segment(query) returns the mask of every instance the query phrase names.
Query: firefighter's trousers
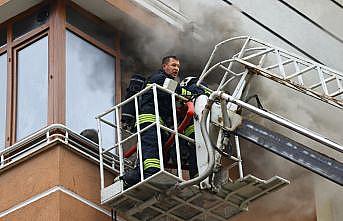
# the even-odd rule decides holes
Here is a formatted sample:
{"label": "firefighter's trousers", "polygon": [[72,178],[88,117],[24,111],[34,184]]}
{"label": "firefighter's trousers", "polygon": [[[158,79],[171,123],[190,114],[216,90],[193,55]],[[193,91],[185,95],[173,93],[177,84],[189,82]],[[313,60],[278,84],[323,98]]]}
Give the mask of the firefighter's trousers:
{"label": "firefighter's trousers", "polygon": [[[195,144],[192,143],[182,139],[181,138],[180,143],[181,148],[186,149],[187,152],[188,150],[188,155],[187,159],[189,166],[189,175],[191,179],[197,176],[198,176],[198,169],[197,164],[196,149]],[[194,133],[188,137],[194,139]]]}
{"label": "firefighter's trousers", "polygon": [[[182,165],[188,165],[189,175],[191,179],[196,177],[198,174],[197,160],[196,153],[195,144],[187,141],[187,140],[180,138],[179,137],[180,156]],[[191,123],[186,129],[184,133],[184,135],[192,139],[194,139],[195,136],[194,131],[194,125],[192,121]],[[174,145],[170,151],[168,159],[170,158],[173,164],[177,164],[176,150],[176,146]]]}
{"label": "firefighter's trousers", "polygon": [[[141,133],[141,137],[142,159],[143,165],[144,179],[156,173],[160,170],[160,163],[158,145],[158,139],[156,126],[153,126]],[[132,186],[140,181],[140,164],[138,159],[134,170],[129,171],[124,174],[123,178],[126,188]],[[161,140],[162,146],[166,141],[166,137],[161,129]],[[141,129],[142,129],[151,123],[143,123],[139,125],[141,125]]]}
{"label": "firefighter's trousers", "polygon": [[[189,168],[189,172],[190,178],[194,178],[194,177],[198,176],[197,155],[196,157],[196,148],[195,144],[182,139],[181,139],[182,141],[180,142],[181,146],[185,146],[189,153],[188,158]],[[183,134],[190,138],[194,139],[195,137],[194,124],[193,120],[185,130]]]}

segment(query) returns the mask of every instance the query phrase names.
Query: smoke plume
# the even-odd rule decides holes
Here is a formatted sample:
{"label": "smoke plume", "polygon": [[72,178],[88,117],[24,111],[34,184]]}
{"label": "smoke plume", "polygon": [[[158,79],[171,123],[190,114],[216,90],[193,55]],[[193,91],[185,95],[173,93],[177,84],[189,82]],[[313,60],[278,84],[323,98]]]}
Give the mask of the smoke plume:
{"label": "smoke plume", "polygon": [[[131,58],[128,65],[131,70],[129,71],[142,72],[148,74],[152,71],[160,68],[161,58],[167,55],[176,55],[181,58],[181,67],[182,77],[190,75],[199,75],[203,68],[215,44],[229,37],[234,36],[234,30],[237,23],[233,22],[237,19],[230,15],[227,6],[220,1],[213,1],[199,0],[197,1],[182,1],[180,11],[188,16],[190,23],[185,25],[183,31],[179,31],[174,27],[166,23],[162,23],[155,26],[154,29],[144,30],[140,28],[130,28],[130,30],[123,30],[125,34],[124,41],[126,55]],[[200,39],[194,38],[200,35]]]}
{"label": "smoke plume", "polygon": [[[198,0],[196,1],[182,1],[180,10],[185,12],[193,22],[187,25],[183,32],[172,31],[167,23],[156,26],[153,30],[144,30],[138,27],[128,29],[128,25],[123,25],[123,48],[126,59],[123,68],[123,89],[132,73],[141,73],[147,75],[160,67],[160,61],[163,56],[174,54],[181,58],[183,75],[199,75],[203,68],[215,44],[227,38],[235,36],[235,32],[239,29],[239,21],[231,7],[219,0]],[[268,178],[274,175],[279,175],[291,181],[290,185],[281,191],[272,194],[251,205],[249,212],[236,217],[234,220],[314,220],[316,216],[316,199],[323,196],[318,196],[317,180],[333,186],[330,182],[310,173],[302,168],[249,143],[243,141],[242,146],[243,161],[245,168],[245,173],[251,173],[262,178]],[[342,133],[343,113],[339,110],[291,90],[265,79],[253,80],[250,94],[258,94],[265,108],[277,113],[303,126],[318,132],[338,142],[343,143]],[[342,156],[276,125],[259,118],[252,117],[258,122],[304,144],[342,161]],[[339,188],[333,184],[334,188],[330,188],[329,198],[337,193]],[[203,40],[194,40],[195,34],[200,34]],[[211,81],[220,81],[220,79],[212,78]]]}

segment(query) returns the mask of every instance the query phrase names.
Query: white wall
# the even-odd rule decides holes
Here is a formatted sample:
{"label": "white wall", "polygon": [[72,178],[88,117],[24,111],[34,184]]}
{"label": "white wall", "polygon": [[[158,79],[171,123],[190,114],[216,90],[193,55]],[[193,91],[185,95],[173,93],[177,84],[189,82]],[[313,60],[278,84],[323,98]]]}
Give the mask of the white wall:
{"label": "white wall", "polygon": [[[227,23],[230,29],[234,29],[235,33],[231,33],[232,36],[243,35],[250,35],[298,54],[303,54],[295,48],[256,23],[241,12],[241,10],[248,14],[296,46],[333,69],[343,71],[343,64],[342,60],[343,52],[343,43],[337,40],[288,7],[277,0],[228,0],[236,6],[232,7],[221,0],[213,0],[209,1],[203,0],[188,0],[186,1],[180,1],[180,11],[192,18],[195,22],[200,21],[200,23],[209,18],[208,15],[211,14],[215,17]],[[286,0],[286,2],[311,19],[316,23],[334,35],[343,40],[343,9],[338,6],[329,0]],[[174,2],[176,5],[177,0],[161,0],[167,2]]]}
{"label": "white wall", "polygon": [[[343,71],[343,64],[342,60],[343,52],[343,44],[330,36],[319,28],[314,25],[280,2],[276,0],[233,0],[232,2],[249,14],[291,42],[298,47],[302,49],[328,66]],[[330,17],[317,17],[317,20],[321,20],[321,26],[326,27],[329,23],[330,25],[328,29],[342,32],[343,20],[341,16],[343,15],[343,10],[332,4],[329,0],[312,1],[294,1],[289,2],[298,2],[299,6],[301,2],[302,2],[302,8],[306,8],[308,6],[307,10],[322,10],[322,14],[328,15]],[[244,28],[246,32],[253,34],[251,30]],[[330,23],[330,21],[335,20],[335,24]],[[269,41],[273,39],[265,39]]]}
{"label": "white wall", "polygon": [[[329,31],[343,39],[343,30],[342,26],[343,18],[343,9],[338,6],[330,0],[317,0],[313,1],[307,0],[287,0],[287,4],[288,3],[297,9],[317,23]],[[343,6],[343,0],[340,0],[342,4]],[[335,1],[339,2],[339,0]]]}

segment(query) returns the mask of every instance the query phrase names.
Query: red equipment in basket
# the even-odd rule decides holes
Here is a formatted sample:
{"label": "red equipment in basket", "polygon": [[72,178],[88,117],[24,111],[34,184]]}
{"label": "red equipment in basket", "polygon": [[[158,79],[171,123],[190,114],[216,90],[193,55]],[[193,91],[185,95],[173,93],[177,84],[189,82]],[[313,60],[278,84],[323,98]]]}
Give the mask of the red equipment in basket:
{"label": "red equipment in basket", "polygon": [[[194,106],[193,102],[189,101],[185,104],[187,108],[187,111],[183,120],[179,126],[178,127],[178,131],[179,133],[183,133],[185,129],[186,128],[193,117],[194,115]],[[165,144],[164,143],[163,150],[164,154],[167,153],[174,142],[175,135],[173,133],[168,139]],[[134,145],[128,149],[124,154],[124,158],[127,158],[131,156],[137,151],[137,145]]]}

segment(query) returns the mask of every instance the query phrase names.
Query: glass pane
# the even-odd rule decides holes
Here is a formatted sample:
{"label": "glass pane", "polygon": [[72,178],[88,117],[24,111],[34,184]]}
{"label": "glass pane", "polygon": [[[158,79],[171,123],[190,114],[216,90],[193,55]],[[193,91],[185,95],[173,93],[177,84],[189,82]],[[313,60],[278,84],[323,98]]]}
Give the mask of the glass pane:
{"label": "glass pane", "polygon": [[0,28],[0,47],[6,44],[7,40],[7,32],[6,28]]}
{"label": "glass pane", "polygon": [[38,27],[44,24],[48,21],[49,15],[49,8],[50,7],[46,6],[32,14],[21,19],[13,24],[13,34],[14,38],[17,38]]}
{"label": "glass pane", "polygon": [[91,36],[97,40],[114,49],[115,44],[114,39],[115,41],[115,33],[107,28],[103,27],[103,26],[96,23],[82,14],[68,6],[67,11],[67,22],[72,25]]}
{"label": "glass pane", "polygon": [[4,54],[0,55],[0,150],[4,148],[5,144],[5,134],[6,114],[6,98],[7,78],[7,54]]}
{"label": "glass pane", "polygon": [[[115,87],[115,58],[109,55],[80,38],[67,30],[66,39],[67,37],[67,54],[66,58],[67,72],[67,118],[66,123],[69,128],[79,133],[85,129],[97,128],[95,116],[114,105]],[[108,133],[108,141],[104,141],[104,145],[113,143],[113,136],[111,130],[107,129],[104,133]]]}
{"label": "glass pane", "polygon": [[17,126],[16,131],[18,140],[38,130],[47,125],[48,88],[48,37],[44,37],[38,41],[19,51],[18,54],[18,73],[17,118]]}

